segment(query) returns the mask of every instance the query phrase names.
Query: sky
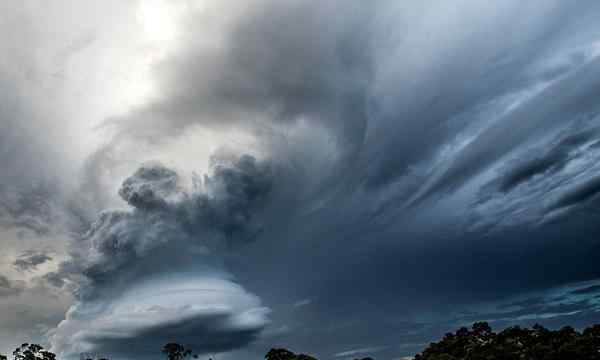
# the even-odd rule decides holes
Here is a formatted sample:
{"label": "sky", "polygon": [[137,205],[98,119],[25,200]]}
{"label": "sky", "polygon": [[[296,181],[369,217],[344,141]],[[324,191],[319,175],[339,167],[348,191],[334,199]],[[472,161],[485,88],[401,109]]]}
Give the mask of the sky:
{"label": "sky", "polygon": [[90,354],[118,360],[159,359],[162,344],[175,341],[187,345],[203,357],[217,359],[261,359],[271,347],[283,347],[323,359],[342,360],[368,356],[383,360],[399,360],[413,355],[448,331],[479,321],[488,321],[494,329],[539,324],[556,329],[568,324],[580,329],[600,321],[600,212],[600,101],[600,2],[593,0],[476,1],[232,0],[54,0],[0,1],[0,353],[9,353],[22,342],[39,342],[66,360]]}

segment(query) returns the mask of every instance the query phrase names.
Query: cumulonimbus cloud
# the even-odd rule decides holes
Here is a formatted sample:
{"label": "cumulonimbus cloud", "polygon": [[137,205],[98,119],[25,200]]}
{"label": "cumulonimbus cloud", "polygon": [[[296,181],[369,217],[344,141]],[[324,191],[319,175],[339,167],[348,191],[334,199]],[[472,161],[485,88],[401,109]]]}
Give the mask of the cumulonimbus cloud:
{"label": "cumulonimbus cloud", "polygon": [[[267,324],[267,309],[261,306],[259,299],[234,282],[220,263],[221,254],[228,249],[251,240],[260,229],[260,222],[254,216],[266,202],[272,187],[272,173],[270,165],[245,154],[230,164],[217,164],[209,175],[189,193],[180,186],[177,173],[159,164],[145,165],[124,181],[119,193],[133,209],[104,212],[79,242],[80,253],[75,253],[72,260],[62,265],[62,274],[75,283],[76,302],[53,336],[53,347],[64,356],[74,356],[77,352],[100,350],[119,356],[138,356],[131,344],[136,344],[149,353],[155,352],[148,347],[161,342],[182,341],[190,343],[198,353],[228,350],[242,346],[253,340]],[[161,280],[166,276],[172,276],[171,280]]]}

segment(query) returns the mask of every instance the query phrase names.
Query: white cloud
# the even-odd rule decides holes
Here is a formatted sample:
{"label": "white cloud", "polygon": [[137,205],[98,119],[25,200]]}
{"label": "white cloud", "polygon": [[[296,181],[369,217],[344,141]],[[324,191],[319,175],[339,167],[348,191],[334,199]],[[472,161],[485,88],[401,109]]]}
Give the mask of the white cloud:
{"label": "white cloud", "polygon": [[384,350],[388,348],[388,346],[377,346],[375,347],[369,347],[353,349],[341,352],[334,354],[335,357],[347,357],[362,354],[367,354],[376,353]]}
{"label": "white cloud", "polygon": [[146,344],[139,352],[140,357],[148,346],[150,352],[158,352],[163,344],[171,341],[192,342],[197,353],[228,350],[228,346],[240,346],[252,340],[268,323],[268,309],[262,306],[259,299],[225,277],[212,274],[195,274],[148,280],[132,287],[127,292],[111,301],[79,303],[69,311],[67,319],[60,324],[52,338],[54,351],[67,358],[75,357],[80,352],[104,351],[117,358],[125,354],[132,355],[131,346]]}

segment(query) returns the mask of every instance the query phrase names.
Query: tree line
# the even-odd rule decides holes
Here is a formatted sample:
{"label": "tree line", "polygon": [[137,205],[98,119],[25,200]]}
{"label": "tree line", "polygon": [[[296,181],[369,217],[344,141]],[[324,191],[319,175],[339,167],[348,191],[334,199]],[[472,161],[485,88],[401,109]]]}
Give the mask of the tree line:
{"label": "tree line", "polygon": [[[530,329],[517,326],[508,328],[498,333],[494,333],[487,322],[477,322],[470,328],[463,327],[452,333],[447,333],[440,341],[432,343],[420,353],[415,356],[413,360],[600,360],[600,325],[591,326],[580,332],[569,326],[564,327],[558,330],[549,330],[540,325],[535,325]],[[37,344],[24,343],[13,351],[13,360],[56,360],[56,355]],[[196,359],[200,357],[189,348],[177,343],[167,343],[161,350],[167,360],[179,360]],[[296,354],[289,350],[282,348],[273,348],[265,356],[265,360],[318,360],[307,354]],[[8,360],[7,356],[0,354],[0,360]],[[85,359],[83,360],[109,360],[108,359]],[[358,360],[374,360],[369,357]]]}
{"label": "tree line", "polygon": [[549,330],[540,325],[535,325],[530,329],[517,326],[508,328],[496,334],[486,322],[477,322],[470,329],[463,327],[452,333],[448,333],[438,342],[432,343],[419,354],[415,356],[414,360],[600,360],[600,325],[595,325],[587,328],[581,333],[568,325],[558,330]]}

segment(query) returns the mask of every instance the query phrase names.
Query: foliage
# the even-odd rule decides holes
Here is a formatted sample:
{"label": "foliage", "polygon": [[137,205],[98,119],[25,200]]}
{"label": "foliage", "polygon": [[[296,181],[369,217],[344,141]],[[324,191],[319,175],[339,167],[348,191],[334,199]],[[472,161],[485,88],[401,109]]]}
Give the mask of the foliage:
{"label": "foliage", "polygon": [[[517,326],[508,328],[496,334],[486,322],[477,322],[469,329],[465,327],[460,328],[454,333],[447,333],[441,341],[431,344],[419,354],[415,356],[414,360],[600,360],[600,325],[595,325],[586,329],[581,333],[568,326],[556,331],[549,330],[539,325],[535,325],[531,329],[523,328]],[[13,360],[56,360],[56,355],[43,349],[41,345],[24,343],[13,352]],[[162,349],[162,353],[166,355],[168,360],[184,360],[189,357],[197,359],[199,355],[193,354],[192,350],[178,343],[167,343]],[[303,354],[296,354],[286,349],[280,348],[273,348],[265,355],[265,360],[318,360],[311,356]],[[6,356],[0,354],[0,360],[8,360]],[[360,360],[373,360],[371,357]]]}
{"label": "foliage", "polygon": [[186,348],[182,345],[177,343],[168,343],[163,346],[162,353],[166,354],[168,360],[182,360],[190,356],[194,358],[194,359],[198,357],[196,354],[193,354],[191,349]]}
{"label": "foliage", "polygon": [[288,350],[280,348],[277,349],[273,348],[266,354],[265,359],[268,360],[318,360],[311,356],[303,354],[295,354]]}
{"label": "foliage", "polygon": [[14,360],[56,360],[56,355],[49,351],[44,350],[42,346],[37,344],[32,344],[24,343],[13,351]]}
{"label": "foliage", "polygon": [[570,360],[600,360],[600,325],[593,326],[580,333],[568,326],[556,331],[549,330],[539,325],[535,325],[532,329],[517,327],[508,328],[497,334],[493,332],[487,323],[481,322],[473,325],[471,330],[464,327],[453,333],[446,334],[442,340],[436,343],[432,343],[421,353],[415,356],[415,360]]}

